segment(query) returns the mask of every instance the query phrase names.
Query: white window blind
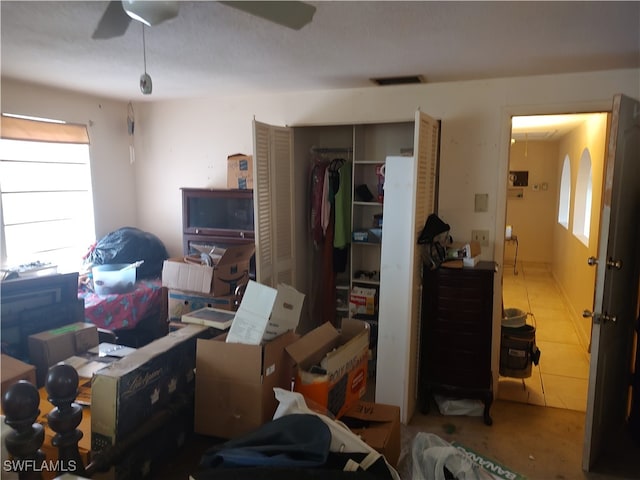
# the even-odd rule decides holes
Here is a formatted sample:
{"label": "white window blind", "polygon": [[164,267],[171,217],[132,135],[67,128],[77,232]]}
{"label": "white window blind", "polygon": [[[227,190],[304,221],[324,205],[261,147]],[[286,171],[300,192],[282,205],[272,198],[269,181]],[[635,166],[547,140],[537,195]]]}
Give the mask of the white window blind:
{"label": "white window blind", "polygon": [[5,269],[38,262],[56,265],[63,270],[77,270],[82,262],[82,256],[95,240],[95,233],[90,169],[89,140],[85,126],[17,118],[3,115],[0,143],[0,196],[2,219],[2,264]]}

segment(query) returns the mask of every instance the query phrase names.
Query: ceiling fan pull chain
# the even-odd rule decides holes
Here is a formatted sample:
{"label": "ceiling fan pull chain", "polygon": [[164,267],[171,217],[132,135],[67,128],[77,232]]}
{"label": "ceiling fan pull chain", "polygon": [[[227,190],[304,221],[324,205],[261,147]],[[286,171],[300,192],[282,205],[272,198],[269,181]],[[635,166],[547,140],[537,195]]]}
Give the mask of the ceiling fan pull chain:
{"label": "ceiling fan pull chain", "polygon": [[146,25],[142,24],[142,29],[143,49],[143,54],[144,70],[145,75],[146,73],[146,52],[145,33],[145,26]]}
{"label": "ceiling fan pull chain", "polygon": [[143,52],[144,72],[140,78],[140,86],[141,92],[145,95],[151,94],[152,90],[152,82],[151,77],[147,74],[146,65],[146,53],[145,30],[145,26],[143,23],[142,26]]}

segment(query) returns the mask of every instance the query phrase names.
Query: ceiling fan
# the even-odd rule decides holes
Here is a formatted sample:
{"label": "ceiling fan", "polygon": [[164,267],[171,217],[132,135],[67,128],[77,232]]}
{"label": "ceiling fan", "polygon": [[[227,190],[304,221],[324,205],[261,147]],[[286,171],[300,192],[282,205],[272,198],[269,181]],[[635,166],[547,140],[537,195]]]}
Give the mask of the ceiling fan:
{"label": "ceiling fan", "polygon": [[[154,26],[177,16],[180,2],[176,1],[121,0],[114,0],[109,3],[92,36],[93,39],[107,39],[124,35],[132,19],[139,21],[148,26]],[[316,10],[315,6],[299,1],[222,1],[220,3],[226,5],[286,27],[296,30],[300,29],[311,21]]]}

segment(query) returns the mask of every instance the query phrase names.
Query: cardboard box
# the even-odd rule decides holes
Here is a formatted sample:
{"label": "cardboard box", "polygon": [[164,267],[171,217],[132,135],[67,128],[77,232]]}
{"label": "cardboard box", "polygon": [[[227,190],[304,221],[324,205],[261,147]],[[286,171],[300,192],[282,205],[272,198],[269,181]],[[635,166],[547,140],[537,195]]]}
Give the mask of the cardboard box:
{"label": "cardboard box", "polygon": [[352,315],[360,314],[373,315],[375,314],[375,300],[376,290],[373,288],[354,287],[350,293],[349,302],[349,309]]}
{"label": "cardboard box", "polygon": [[274,387],[290,390],[293,373],[293,362],[284,349],[299,338],[295,333],[304,301],[304,295],[288,285],[278,285],[277,290],[250,280],[229,332],[208,340],[198,340],[196,356],[195,432],[225,438],[231,438],[248,433],[272,418],[278,405],[273,391]]}
{"label": "cardboard box", "polygon": [[239,343],[255,345],[271,340],[288,331],[295,331],[298,325],[304,301],[304,295],[288,285],[280,284],[277,289],[253,281],[249,281],[240,305],[230,328],[226,341],[232,343]]}
{"label": "cardboard box", "polygon": [[227,175],[227,188],[232,189],[253,189],[253,161],[252,156],[243,154],[236,154],[228,156],[227,161],[228,170]]}
{"label": "cardboard box", "polygon": [[97,480],[133,480],[161,478],[167,478],[166,471],[167,465],[184,449],[185,445],[193,430],[193,403],[168,417],[161,428],[156,430],[128,448],[119,459],[117,463],[106,472],[96,472],[90,478]]}
{"label": "cardboard box", "polygon": [[184,258],[172,258],[164,261],[162,273],[162,285],[171,289],[207,294],[219,297],[233,294],[237,286],[245,284],[249,278],[249,266],[251,257],[255,251],[255,244],[244,244],[225,248],[217,248],[219,255],[214,259],[215,263],[213,266],[185,262]]}
{"label": "cardboard box", "polygon": [[218,297],[213,295],[197,294],[190,292],[170,289],[168,292],[168,307],[169,321],[180,321],[182,315],[186,314],[192,311],[199,310],[203,308],[214,308],[228,310],[234,310],[236,297],[235,295],[230,295]]}
{"label": "cardboard box", "polygon": [[0,367],[1,371],[1,392],[2,398],[11,385],[21,380],[25,380],[36,386],[36,368],[32,365],[28,364],[6,354],[2,354]]}
{"label": "cardboard box", "polygon": [[292,373],[292,362],[284,349],[299,338],[292,330],[270,341],[259,345],[226,342],[226,334],[209,340],[197,339],[194,432],[228,439],[244,435],[272,419],[278,404],[273,391],[274,386],[290,390]]}
{"label": "cardboard box", "polygon": [[196,339],[208,331],[206,327],[195,325],[190,325],[172,332],[142,347],[95,373],[92,380],[91,405],[92,416],[91,431],[91,450],[98,450],[116,443],[168,404],[176,394],[189,392],[195,385],[194,378]]}
{"label": "cardboard box", "polygon": [[37,387],[44,386],[49,367],[74,355],[85,352],[90,348],[97,346],[99,342],[97,328],[94,324],[78,322],[55,329],[28,336],[28,343],[30,362],[36,366]]}
{"label": "cardboard box", "polygon": [[345,424],[366,443],[380,453],[384,455],[386,459],[392,466],[396,467],[399,459],[401,447],[400,424],[400,410],[398,406],[360,401],[354,405],[341,417],[341,421]]}
{"label": "cardboard box", "polygon": [[[328,322],[313,330],[288,347],[287,351],[297,366],[295,378],[295,390],[319,406],[328,410],[337,418],[341,416],[363,396],[366,390],[369,343],[369,326],[366,322],[350,319],[343,319],[340,333]],[[312,373],[312,367],[321,369],[319,373]]]}

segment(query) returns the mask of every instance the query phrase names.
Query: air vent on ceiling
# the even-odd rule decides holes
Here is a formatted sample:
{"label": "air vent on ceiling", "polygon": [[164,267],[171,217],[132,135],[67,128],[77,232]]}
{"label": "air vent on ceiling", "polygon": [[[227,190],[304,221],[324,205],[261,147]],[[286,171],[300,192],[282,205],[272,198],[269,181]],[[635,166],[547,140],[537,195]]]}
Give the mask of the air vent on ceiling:
{"label": "air vent on ceiling", "polygon": [[391,77],[373,78],[372,77],[371,81],[380,86],[398,85],[413,84],[417,84],[424,83],[424,78],[419,75],[415,75],[411,76]]}

